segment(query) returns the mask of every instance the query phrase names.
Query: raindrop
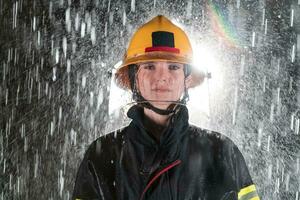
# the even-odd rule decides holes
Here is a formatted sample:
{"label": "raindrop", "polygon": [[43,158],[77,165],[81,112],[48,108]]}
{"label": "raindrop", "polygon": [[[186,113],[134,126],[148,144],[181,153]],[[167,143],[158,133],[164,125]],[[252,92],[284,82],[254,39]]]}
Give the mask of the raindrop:
{"label": "raindrop", "polygon": [[100,89],[98,95],[97,102],[97,106],[96,110],[98,111],[100,108],[101,103],[102,105],[103,99],[103,93],[102,89]]}
{"label": "raindrop", "polygon": [[240,0],[237,0],[236,5],[237,9],[241,8],[240,7]]}
{"label": "raindrop", "polygon": [[291,118],[291,122],[290,126],[291,130],[294,130],[294,123],[295,117],[295,113],[292,113]]}
{"label": "raindrop", "polygon": [[186,16],[187,18],[191,18],[192,15],[193,1],[188,1],[186,11]]}
{"label": "raindrop", "polygon": [[264,7],[262,14],[262,20],[261,25],[263,26],[265,22],[265,9]]}
{"label": "raindrop", "polygon": [[295,43],[292,47],[291,58],[291,59],[292,64],[295,60],[295,50],[296,46]]}
{"label": "raindrop", "polygon": [[280,87],[278,87],[277,90],[277,99],[276,97],[277,105],[281,104],[280,103]]}
{"label": "raindrop", "polygon": [[268,24],[268,19],[266,19],[265,22],[264,34],[266,35],[267,34]]}
{"label": "raindrop", "polygon": [[52,1],[50,1],[49,6],[49,17],[51,20],[52,16],[52,11],[53,5]]}
{"label": "raindrop", "polygon": [[82,22],[81,25],[81,38],[83,38],[85,36],[85,32],[86,26],[85,22]]}
{"label": "raindrop", "polygon": [[67,32],[70,33],[71,31],[71,21],[70,12],[70,8],[67,8],[65,14],[65,21],[67,29]]}
{"label": "raindrop", "polygon": [[87,32],[88,33],[92,32],[91,31],[91,15],[88,13],[85,14],[85,19]]}
{"label": "raindrop", "polygon": [[268,179],[271,180],[272,176],[272,165],[271,163],[268,167]]}
{"label": "raindrop", "polygon": [[295,128],[295,132],[298,136],[299,130],[300,121],[298,117],[296,120]]}
{"label": "raindrop", "polygon": [[77,87],[76,101],[76,106],[74,107],[78,108],[79,106],[79,87]]}
{"label": "raindrop", "polygon": [[134,12],[135,12],[135,0],[131,0],[131,11]]}
{"label": "raindrop", "polygon": [[34,178],[37,178],[38,165],[39,161],[39,157],[38,150],[36,150],[35,158],[34,171]]}
{"label": "raindrop", "polygon": [[8,89],[6,89],[5,100],[5,105],[9,104],[8,103]]}
{"label": "raindrop", "polygon": [[28,141],[26,135],[24,138],[24,152],[26,153],[28,150]]}
{"label": "raindrop", "polygon": [[53,136],[54,130],[54,123],[55,122],[51,121],[50,126],[50,135]]}
{"label": "raindrop", "polygon": [[107,13],[111,12],[110,11],[110,8],[111,0],[109,0],[108,5]]}
{"label": "raindrop", "polygon": [[290,26],[293,27],[294,23],[294,9],[291,9],[291,13],[290,22]]}
{"label": "raindrop", "polygon": [[93,45],[95,45],[96,39],[96,30],[94,26],[91,28],[91,40]]}
{"label": "raindrop", "polygon": [[21,193],[20,192],[20,177],[18,175],[17,180],[17,194]]}
{"label": "raindrop", "polygon": [[49,85],[47,81],[45,84],[45,93],[46,97],[48,95],[48,91]]}
{"label": "raindrop", "polygon": [[80,20],[79,13],[76,13],[75,22],[75,31],[78,31],[79,30],[79,26]]}
{"label": "raindrop", "polygon": [[276,180],[275,191],[275,193],[279,193],[280,182],[278,177]]}
{"label": "raindrop", "polygon": [[113,22],[114,17],[114,13],[112,11],[109,16],[109,24],[111,25]]}
{"label": "raindrop", "polygon": [[59,49],[56,49],[55,56],[56,65],[59,61]]}
{"label": "raindrop", "polygon": [[36,17],[34,15],[33,20],[33,31],[37,30],[36,29]]}
{"label": "raindrop", "polygon": [[5,174],[6,170],[6,159],[4,159],[3,164],[3,174]]}
{"label": "raindrop", "polygon": [[72,46],[72,53],[75,54],[76,53],[76,49],[77,45],[75,41],[73,41]]}
{"label": "raindrop", "polygon": [[283,182],[284,181],[285,169],[286,168],[282,167],[281,176],[281,182]]}
{"label": "raindrop", "polygon": [[261,146],[262,132],[262,128],[259,128],[258,131],[258,145],[257,143],[259,149]]}
{"label": "raindrop", "polygon": [[94,94],[93,92],[90,92],[90,106],[92,107],[93,106]]}
{"label": "raindrop", "polygon": [[292,92],[293,86],[293,78],[294,77],[290,76],[289,85],[289,92]]}
{"label": "raindrop", "polygon": [[56,75],[57,68],[55,67],[53,67],[53,73],[52,80],[55,81],[56,81],[57,78]]}
{"label": "raindrop", "polygon": [[273,122],[274,116],[274,105],[272,102],[270,110],[270,118],[269,118],[271,122]]}
{"label": "raindrop", "polygon": [[106,21],[104,31],[104,36],[107,37],[107,29],[108,23]]}
{"label": "raindrop", "polygon": [[76,145],[77,132],[72,129],[74,128],[72,128],[70,133],[71,135],[71,145],[72,143],[75,147]]}
{"label": "raindrop", "polygon": [[12,190],[12,174],[10,172],[9,179],[9,190]]}
{"label": "raindrop", "polygon": [[290,180],[290,176],[289,172],[286,176],[285,185],[285,191],[289,191],[289,184]]}
{"label": "raindrop", "polygon": [[48,135],[46,135],[45,144],[45,150],[49,149],[48,148]]}
{"label": "raindrop", "polygon": [[17,18],[18,14],[18,1],[16,1],[13,5],[13,29],[17,27],[17,20],[18,16]]}
{"label": "raindrop", "polygon": [[22,123],[21,128],[21,138],[24,138],[25,136],[25,125],[26,124]]}
{"label": "raindrop", "polygon": [[255,45],[255,41],[256,33],[254,31],[252,34],[252,47],[256,46]]}
{"label": "raindrop", "polygon": [[68,58],[67,63],[67,73],[70,73],[71,71],[71,62]]}
{"label": "raindrop", "polygon": [[95,118],[93,113],[91,113],[90,116],[90,127],[94,127],[94,124]]}
{"label": "raindrop", "polygon": [[67,57],[67,39],[64,35],[63,40],[63,50],[65,58]]}
{"label": "raindrop", "polygon": [[62,117],[62,107],[60,105],[59,110],[59,120],[58,124],[60,124]]}
{"label": "raindrop", "polygon": [[41,38],[40,31],[38,31],[37,34],[37,45],[40,46],[41,44]]}
{"label": "raindrop", "polygon": [[85,88],[86,84],[86,76],[84,74],[82,77],[82,88]]}
{"label": "raindrop", "polygon": [[59,181],[58,187],[59,185],[59,192],[61,198],[62,196],[63,189],[64,187],[64,182],[63,171],[61,170],[59,170],[59,178],[58,183]]}
{"label": "raindrop", "polygon": [[16,106],[18,106],[19,97],[20,85],[18,84],[17,92],[16,99]]}
{"label": "raindrop", "polygon": [[123,26],[127,25],[126,24],[126,20],[127,16],[126,18],[126,12],[124,8],[122,20]]}

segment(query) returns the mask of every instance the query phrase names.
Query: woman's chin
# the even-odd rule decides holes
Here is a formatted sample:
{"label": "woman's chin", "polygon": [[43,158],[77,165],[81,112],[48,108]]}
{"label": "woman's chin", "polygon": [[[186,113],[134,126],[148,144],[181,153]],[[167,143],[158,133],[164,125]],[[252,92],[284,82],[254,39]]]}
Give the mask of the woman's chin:
{"label": "woman's chin", "polygon": [[169,102],[165,102],[161,101],[163,102],[151,102],[152,105],[157,108],[165,110],[172,104]]}

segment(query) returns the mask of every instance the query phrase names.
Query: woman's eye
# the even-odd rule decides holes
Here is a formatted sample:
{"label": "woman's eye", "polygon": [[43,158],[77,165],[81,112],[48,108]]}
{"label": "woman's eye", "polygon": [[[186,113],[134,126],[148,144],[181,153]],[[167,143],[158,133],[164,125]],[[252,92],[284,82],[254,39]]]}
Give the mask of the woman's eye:
{"label": "woman's eye", "polygon": [[172,64],[168,66],[169,70],[178,70],[180,67],[181,66],[174,64]]}
{"label": "woman's eye", "polygon": [[145,65],[144,68],[144,69],[153,70],[155,69],[155,66],[150,64],[149,65]]}

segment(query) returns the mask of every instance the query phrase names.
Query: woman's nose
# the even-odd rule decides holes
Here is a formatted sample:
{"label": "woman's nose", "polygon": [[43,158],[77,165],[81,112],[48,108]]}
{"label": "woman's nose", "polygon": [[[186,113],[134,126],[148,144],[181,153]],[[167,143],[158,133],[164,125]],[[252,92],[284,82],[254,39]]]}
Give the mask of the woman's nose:
{"label": "woman's nose", "polygon": [[156,73],[155,76],[158,81],[166,81],[168,80],[170,76],[168,68],[165,64],[161,64],[161,65],[157,67]]}

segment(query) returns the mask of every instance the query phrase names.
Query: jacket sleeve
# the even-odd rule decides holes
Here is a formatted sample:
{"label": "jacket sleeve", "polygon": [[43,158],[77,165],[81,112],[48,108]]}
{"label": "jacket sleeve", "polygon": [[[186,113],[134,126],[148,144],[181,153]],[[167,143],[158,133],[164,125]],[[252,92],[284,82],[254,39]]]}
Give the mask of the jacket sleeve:
{"label": "jacket sleeve", "polygon": [[100,182],[99,178],[97,175],[95,167],[90,157],[93,152],[95,148],[95,144],[93,143],[92,143],[89,148],[86,152],[84,157],[80,165],[78,170],[74,188],[72,199],[74,200],[78,200],[93,199],[102,200],[103,195],[101,191]]}
{"label": "jacket sleeve", "polygon": [[253,182],[247,166],[243,156],[239,149],[238,148],[232,141],[228,139],[227,144],[226,146],[225,144],[225,153],[227,158],[225,162],[226,170],[230,171],[232,176],[233,181],[236,189],[236,193],[238,194],[238,200],[258,200],[260,199],[257,193],[255,184]]}

